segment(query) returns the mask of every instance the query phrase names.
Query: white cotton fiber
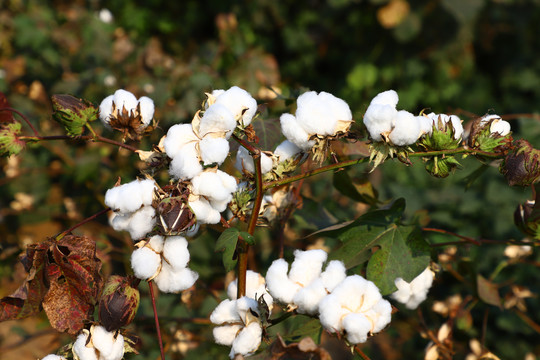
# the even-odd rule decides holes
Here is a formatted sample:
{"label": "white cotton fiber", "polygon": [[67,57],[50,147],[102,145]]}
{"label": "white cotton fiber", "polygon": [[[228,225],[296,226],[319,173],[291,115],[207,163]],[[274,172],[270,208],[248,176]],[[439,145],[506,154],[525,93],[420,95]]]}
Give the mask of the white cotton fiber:
{"label": "white cotton fiber", "polygon": [[118,89],[114,94],[113,102],[115,103],[117,110],[122,111],[124,107],[129,113],[136,108],[138,102],[136,97],[130,92],[122,89]]}
{"label": "white cotton fiber", "polygon": [[173,159],[170,164],[169,172],[172,177],[176,179],[183,180],[187,180],[191,179],[203,171],[203,168],[199,160],[199,155],[196,148],[195,143],[190,143],[185,145],[182,149]]}
{"label": "white cotton fiber", "polygon": [[154,235],[149,239],[147,244],[145,246],[150,248],[155,251],[153,252],[160,253],[163,251],[164,240],[165,240],[163,236],[158,235]]}
{"label": "white cotton fiber", "polygon": [[454,139],[457,140],[461,138],[464,130],[460,118],[455,115],[440,114],[436,114],[432,112],[426,115],[432,120],[437,128],[438,126],[439,118],[443,124],[451,123],[454,130]]}
{"label": "white cotton fiber", "polygon": [[321,274],[320,277],[326,290],[329,292],[332,292],[336,286],[340,284],[346,277],[346,270],[345,266],[343,262],[338,260],[333,260],[328,263],[325,269]]}
{"label": "white cotton fiber", "polygon": [[223,326],[218,326],[213,329],[213,335],[216,343],[222,345],[231,346],[238,333],[243,327],[242,325],[227,325]]}
{"label": "white cotton fiber", "polygon": [[224,187],[218,174],[214,172],[210,171],[206,171],[201,173],[197,176],[192,179],[192,193],[195,195],[204,196],[210,199],[219,201],[227,199],[231,196],[231,192]]}
{"label": "white cotton fiber", "polygon": [[214,310],[210,316],[210,321],[214,324],[218,325],[227,323],[231,322],[238,322],[242,321],[238,313],[237,309],[236,300],[224,299]]}
{"label": "white cotton fiber", "polygon": [[186,268],[175,269],[166,262],[162,262],[162,267],[160,272],[154,280],[160,291],[167,293],[176,293],[187,289],[191,287],[195,282],[198,278],[198,274],[190,269]]}
{"label": "white cotton fiber", "polygon": [[55,354],[50,354],[40,359],[43,360],[65,360],[67,359],[63,357]]}
{"label": "white cotton fiber", "polygon": [[113,337],[114,333],[107,331],[104,327],[100,326],[94,326],[92,332],[91,339],[92,337],[92,342],[95,348],[99,351],[100,355],[100,359],[109,357],[113,351],[113,345],[115,341]]}
{"label": "white cotton fiber", "polygon": [[177,124],[170,127],[164,140],[163,144],[166,154],[170,157],[174,159],[186,144],[192,144],[192,147],[194,147],[194,143],[198,142],[199,138],[195,134],[192,127],[191,123],[187,124]]}
{"label": "white cotton fiber", "polygon": [[248,126],[251,122],[257,110],[257,102],[247,91],[236,86],[234,86],[224,92],[219,94],[216,99],[216,103],[226,106],[236,119],[243,113],[240,121],[242,126]]}
{"label": "white cotton fiber", "polygon": [[381,134],[388,134],[392,129],[394,125],[397,114],[398,113],[395,106],[383,104],[371,104],[366,111],[364,115],[363,121],[370,134],[371,138],[375,141],[383,141]]}
{"label": "white cotton fiber", "polygon": [[278,156],[278,160],[280,163],[292,158],[296,155],[300,153],[302,150],[296,145],[290,141],[289,140],[285,140],[277,146],[274,152],[274,155]]}
{"label": "white cotton fiber", "polygon": [[371,331],[375,333],[380,331],[386,327],[391,321],[392,307],[389,301],[384,299],[380,299],[372,308],[374,315],[372,315],[371,319],[373,323]]}
{"label": "white cotton fiber", "polygon": [[[273,303],[273,299],[271,295],[267,292],[266,287],[266,283],[264,277],[258,273],[250,270],[246,271],[246,292],[245,296],[253,299],[257,299],[262,296],[270,309],[272,308]],[[227,288],[227,294],[230,299],[237,299],[237,279],[236,279],[230,283]]]}
{"label": "white cotton fiber", "polygon": [[260,323],[254,322],[246,326],[237,336],[233,341],[231,351],[229,355],[232,360],[236,354],[248,355],[252,353],[257,350],[260,345],[262,337],[262,329]]}
{"label": "white cotton fiber", "polygon": [[337,122],[337,118],[333,116],[331,105],[317,94],[315,91],[309,91],[299,96],[297,100],[297,109],[295,114],[297,122],[306,132],[308,134],[333,135]]}
{"label": "white cotton fiber", "polygon": [[319,303],[319,318],[322,326],[327,330],[331,332],[339,332],[342,328],[341,320],[345,313],[345,311],[340,301],[340,297],[330,294],[323,298]]}
{"label": "white cotton fiber", "polygon": [[227,106],[215,102],[206,109],[200,121],[199,130],[199,136],[204,137],[210,134],[210,137],[222,137],[228,139],[232,134],[236,126],[236,121],[234,115]]}
{"label": "white cotton fiber", "polygon": [[148,97],[144,96],[140,98],[139,97],[138,103],[140,111],[141,119],[145,127],[149,125],[152,120],[154,116],[155,107],[154,104],[153,100]]}
{"label": "white cotton fiber", "polygon": [[83,332],[78,335],[76,340],[73,345],[72,352],[81,360],[98,360],[96,352],[93,346],[86,347],[86,344],[88,339],[89,333]]}
{"label": "white cotton fiber", "polygon": [[217,174],[223,186],[228,192],[232,193],[236,191],[238,186],[236,179],[236,178],[220,170],[217,170],[216,174]]}
{"label": "white cotton fiber", "polygon": [[500,135],[501,136],[505,136],[509,134],[511,130],[511,126],[509,122],[499,119],[500,120],[495,120],[491,123],[490,127],[490,131],[492,134],[496,133]]}
{"label": "white cotton fiber", "polygon": [[138,249],[134,250],[131,256],[131,266],[136,277],[142,280],[148,279],[154,275],[158,270],[161,264],[161,258],[159,254],[155,252],[151,249],[147,247],[143,247]]}
{"label": "white cotton fiber", "polygon": [[190,255],[188,249],[188,242],[184,237],[180,236],[170,236],[166,238],[163,248],[163,257],[174,269],[178,269],[186,267],[190,259]]}
{"label": "white cotton fiber", "polygon": [[111,128],[109,124],[110,122],[110,116],[112,112],[112,110],[114,95],[110,95],[101,101],[99,108],[99,115],[100,119],[105,126],[110,129]]}
{"label": "white cotton fiber", "polygon": [[156,218],[155,209],[151,206],[143,206],[141,209],[133,213],[130,218],[129,227],[125,230],[129,231],[131,237],[134,240],[140,239],[146,236],[150,232],[151,232],[156,222]]}
{"label": "white cotton fiber", "polygon": [[293,303],[298,306],[297,310],[299,313],[312,314],[316,314],[318,310],[318,306],[320,302],[327,294],[327,292],[321,279],[316,279],[308,285],[302,288],[294,295],[293,299]]}
{"label": "white cotton fiber", "polygon": [[418,116],[417,117],[418,121],[420,125],[420,129],[422,135],[423,134],[431,135],[433,130],[433,120],[426,116],[422,115]]}
{"label": "white cotton fiber", "polygon": [[309,139],[309,134],[299,125],[295,116],[291,114],[286,113],[281,115],[280,119],[281,129],[282,132],[286,138],[304,151],[311,149],[315,145],[315,141]]}
{"label": "white cotton fiber", "polygon": [[395,108],[396,107],[399,100],[399,97],[396,91],[392,90],[389,90],[382,92],[375,96],[372,100],[370,104],[389,105]]}
{"label": "white cotton fiber", "polygon": [[399,146],[405,146],[414,144],[421,135],[421,125],[417,117],[411,113],[404,110],[400,110],[402,111],[398,111],[395,121],[395,125],[393,129],[389,135],[389,139],[394,145]]}
{"label": "white cotton fiber", "polygon": [[404,304],[409,309],[416,309],[420,303],[424,301],[427,297],[428,292],[433,282],[434,276],[428,266],[426,269],[409,283],[401,278],[397,278],[394,282],[398,290],[391,295],[392,298],[397,301]]}
{"label": "white cotton fiber", "polygon": [[221,219],[220,212],[214,209],[207,200],[203,198],[199,198],[199,200],[194,201],[190,201],[188,204],[196,217],[198,223],[203,224],[217,224]]}
{"label": "white cotton fiber", "polygon": [[363,314],[355,313],[351,313],[346,315],[342,321],[343,330],[345,330],[347,334],[347,340],[352,344],[364,343],[367,339],[368,334],[371,329],[371,322]]}
{"label": "white cotton fiber", "polygon": [[284,303],[288,304],[292,303],[294,295],[301,287],[300,285],[290,280],[287,274],[289,265],[284,259],[277,259],[272,263],[267,272],[266,277],[266,282],[268,291],[272,296],[275,299]]}
{"label": "white cotton fiber", "polygon": [[221,165],[229,154],[229,141],[224,138],[203,138],[199,143],[199,147],[201,159],[205,165],[210,165],[216,163],[219,165]]}
{"label": "white cotton fiber", "polygon": [[[242,146],[240,146],[238,150],[236,158],[235,167],[240,171],[247,171],[248,173],[255,174],[255,167],[253,158],[249,151]],[[273,164],[272,158],[261,152],[261,173],[265,174],[272,170]]]}
{"label": "white cotton fiber", "polygon": [[301,284],[302,286],[306,286],[321,274],[322,265],[327,260],[327,254],[324,250],[318,249],[310,250],[305,251],[299,250],[295,250],[294,253],[295,258],[291,266],[289,277],[291,281]]}

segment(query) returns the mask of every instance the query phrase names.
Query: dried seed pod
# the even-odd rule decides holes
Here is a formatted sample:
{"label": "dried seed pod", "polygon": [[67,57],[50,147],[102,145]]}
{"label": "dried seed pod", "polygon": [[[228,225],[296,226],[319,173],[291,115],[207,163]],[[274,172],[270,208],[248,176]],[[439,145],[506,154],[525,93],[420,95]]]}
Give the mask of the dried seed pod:
{"label": "dried seed pod", "polygon": [[125,277],[117,275],[113,275],[108,280],[103,290],[99,305],[99,310],[98,314],[101,325],[108,331],[113,331],[129,324],[135,316],[139,305],[140,296],[137,286],[140,280],[132,276]]}

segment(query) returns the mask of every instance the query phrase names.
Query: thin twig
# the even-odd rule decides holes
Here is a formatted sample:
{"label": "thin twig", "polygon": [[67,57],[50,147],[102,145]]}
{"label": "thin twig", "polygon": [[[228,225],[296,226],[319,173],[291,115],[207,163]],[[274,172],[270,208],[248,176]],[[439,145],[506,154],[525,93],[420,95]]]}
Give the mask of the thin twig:
{"label": "thin twig", "polygon": [[357,353],[359,355],[365,360],[371,360],[358,346],[357,344],[354,348],[354,349]]}
{"label": "thin twig", "polygon": [[93,136],[89,135],[72,137],[67,135],[63,135],[41,136],[37,135],[35,136],[20,136],[19,139],[26,141],[39,141],[62,140],[87,141],[95,141],[109,144],[129,150],[136,153],[139,149],[123,143],[107,138],[103,137],[99,135]]}
{"label": "thin twig", "polygon": [[70,233],[77,228],[85,224],[102,215],[106,213],[110,210],[112,210],[108,207],[96,213],[76,224],[70,228],[57,235],[55,238],[57,241],[62,239],[65,236]]}
{"label": "thin twig", "polygon": [[160,349],[161,359],[165,360],[165,356],[163,347],[163,343],[160,328],[159,322],[159,318],[157,312],[156,302],[154,293],[153,288],[153,281],[151,280],[146,283],[148,283],[151,300],[153,308],[155,322],[156,330],[157,335]]}
{"label": "thin twig", "polygon": [[[425,227],[427,228],[422,228],[423,231],[433,232],[442,233],[444,234],[453,236],[461,239],[465,242],[470,243],[476,245],[481,245],[481,241],[479,241],[473,238],[457,234],[453,232],[442,229],[433,228],[429,228]],[[436,245],[438,244],[434,244],[432,245]]]}
{"label": "thin twig", "polygon": [[1,108],[0,111],[10,111],[15,113],[19,115],[28,125],[36,136],[39,136],[39,132],[37,130],[31,123],[26,116],[17,110],[13,108],[9,107],[4,107],[6,108]]}

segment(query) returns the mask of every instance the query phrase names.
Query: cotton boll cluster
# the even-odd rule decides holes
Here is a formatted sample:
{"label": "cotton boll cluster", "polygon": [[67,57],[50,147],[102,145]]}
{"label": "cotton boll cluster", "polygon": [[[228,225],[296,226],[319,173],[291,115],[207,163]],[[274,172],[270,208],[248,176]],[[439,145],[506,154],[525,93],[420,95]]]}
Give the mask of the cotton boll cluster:
{"label": "cotton boll cluster", "polygon": [[75,358],[79,360],[119,360],[123,358],[124,352],[124,339],[122,335],[114,332],[109,332],[100,326],[92,326],[89,331],[85,329],[79,334],[73,346],[72,351]]}
{"label": "cotton boll cluster", "polygon": [[511,128],[510,123],[504,120],[498,115],[494,114],[490,115],[487,115],[481,118],[481,124],[487,125],[488,123],[490,126],[490,134],[497,134],[501,136],[506,136],[511,133]]}
{"label": "cotton boll cluster", "polygon": [[416,309],[426,298],[429,290],[433,282],[434,275],[428,266],[421,274],[420,274],[409,283],[401,278],[395,279],[395,285],[399,289],[390,296],[397,301],[404,304],[409,309]]}
{"label": "cotton boll cluster", "polygon": [[[266,288],[266,282],[264,277],[258,273],[250,270],[246,271],[246,292],[245,296],[249,298],[257,300],[262,296],[264,300],[269,309],[271,310],[273,305],[273,298],[268,292]],[[230,299],[237,299],[237,279],[236,279],[230,283],[227,288],[227,294]]]}
{"label": "cotton boll cluster", "polygon": [[115,211],[110,221],[113,228],[118,231],[127,230],[133,239],[138,239],[142,238],[151,231],[156,222],[155,210],[151,205],[153,200],[154,192],[156,188],[156,184],[153,180],[147,179],[145,180],[135,180],[129,183],[114,187],[106,191],[105,198],[105,204]]}
{"label": "cotton boll cluster", "polygon": [[267,272],[266,279],[267,287],[270,294],[277,300],[283,303],[296,307],[299,313],[314,314],[318,311],[319,302],[341,282],[346,277],[345,268],[341,261],[330,261],[323,273],[322,268],[327,258],[327,252],[318,249],[305,251],[297,250],[294,253],[295,257],[290,269],[288,263],[283,259],[276,260],[272,263]]}
{"label": "cotton boll cluster", "polygon": [[338,332],[345,333],[349,343],[356,344],[365,342],[370,334],[376,333],[380,331],[390,323],[392,308],[390,304],[387,300],[383,299],[378,289],[373,282],[369,281],[358,275],[354,275],[348,277],[339,284],[331,293],[321,300],[319,306],[320,320],[323,327],[330,332]]}
{"label": "cotton boll cluster", "polygon": [[213,333],[216,343],[232,347],[229,355],[232,360],[236,354],[249,355],[256,351],[260,345],[262,337],[262,327],[258,317],[259,313],[257,301],[248,297],[242,297],[239,299],[233,300],[227,299],[221,302],[214,310],[210,316],[210,321],[214,324],[218,325],[213,329]]}
{"label": "cotton boll cluster", "polygon": [[153,100],[145,96],[138,99],[130,92],[119,88],[114,94],[107,97],[102,101],[99,107],[99,118],[106,127],[122,131],[124,135],[134,139],[138,139],[151,122],[154,116],[154,112],[155,108]]}
{"label": "cotton boll cluster", "polygon": [[185,290],[193,286],[199,275],[187,267],[190,257],[187,240],[181,236],[172,236],[164,237],[159,235],[155,235],[146,242],[140,242],[140,247],[133,252],[131,258],[131,265],[136,277],[142,280],[153,280],[162,292],[172,293]]}
{"label": "cotton boll cluster", "polygon": [[335,136],[339,133],[346,133],[352,123],[352,114],[347,103],[331,94],[324,92],[318,94],[314,91],[310,91],[299,96],[297,100],[297,107],[295,115],[287,113],[281,115],[280,120],[282,132],[288,140],[304,151],[309,151],[317,142],[311,138],[315,135],[321,138]]}

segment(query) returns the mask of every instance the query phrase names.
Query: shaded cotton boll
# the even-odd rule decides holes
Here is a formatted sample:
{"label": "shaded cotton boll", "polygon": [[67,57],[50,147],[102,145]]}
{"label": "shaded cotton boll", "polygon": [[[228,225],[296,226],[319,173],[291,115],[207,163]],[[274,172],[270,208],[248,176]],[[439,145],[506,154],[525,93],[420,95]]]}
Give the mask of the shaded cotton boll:
{"label": "shaded cotton boll", "polygon": [[434,275],[428,266],[421,274],[420,274],[409,283],[401,278],[397,278],[394,282],[398,290],[391,295],[392,298],[397,301],[404,304],[409,309],[416,309],[427,297],[428,292],[433,282]]}
{"label": "shaded cotton boll", "polygon": [[296,121],[308,134],[333,135],[337,123],[337,119],[332,112],[332,108],[330,104],[322,98],[314,91],[309,91],[299,96],[297,100]]}
{"label": "shaded cotton boll", "polygon": [[118,333],[115,337],[115,332],[108,332],[104,327],[100,326],[92,326],[92,332],[91,339],[95,349],[99,350],[99,360],[118,360],[122,359],[124,352],[124,339],[122,335]]}
{"label": "shaded cotton boll", "polygon": [[140,109],[140,113],[142,122],[145,127],[149,125],[152,120],[154,116],[155,107],[154,104],[153,100],[148,97],[144,96],[140,98],[139,98],[138,102]]}
{"label": "shaded cotton boll", "polygon": [[213,329],[213,335],[216,343],[222,345],[231,346],[236,337],[239,332],[243,327],[242,325],[227,325],[225,326],[218,326]]}
{"label": "shaded cotton boll", "polygon": [[169,173],[173,178],[181,180],[187,180],[191,179],[199,174],[204,170],[199,160],[199,155],[196,148],[196,143],[189,143],[183,147],[181,152],[176,155],[173,159],[170,164]]}
{"label": "shaded cotton boll", "polygon": [[131,266],[136,277],[142,280],[146,280],[152,277],[158,271],[161,264],[161,259],[160,254],[145,246],[141,248],[134,250],[131,256]]}
{"label": "shaded cotton boll", "polygon": [[163,144],[166,154],[170,157],[174,159],[180,152],[180,150],[184,151],[183,147],[188,144],[191,144],[194,149],[194,145],[200,140],[193,131],[191,123],[189,124],[177,124],[173,126],[169,129],[165,138]]}
{"label": "shaded cotton boll", "polygon": [[129,183],[128,183],[108,189],[105,195],[105,204],[115,210],[117,210],[121,213],[130,213],[136,211],[144,205],[149,205],[152,203],[154,190],[156,187],[154,181],[149,179],[143,180],[135,180]]}
{"label": "shaded cotton boll", "polygon": [[399,146],[413,145],[421,135],[421,126],[419,120],[412,113],[402,110],[398,112],[395,121],[395,125],[393,129],[389,135],[389,139],[394,145]]}
{"label": "shaded cotton boll", "polygon": [[271,294],[273,298],[284,303],[289,304],[293,303],[293,298],[296,293],[301,287],[300,285],[290,280],[287,274],[289,266],[287,262],[283,259],[278,259],[273,261],[266,274],[266,282],[269,293]]}
{"label": "shaded cotton boll", "polygon": [[55,354],[50,354],[40,359],[43,360],[65,360],[67,359],[63,357]]}
{"label": "shaded cotton boll", "polygon": [[234,116],[235,120],[241,116],[241,120],[240,122],[243,127],[248,126],[251,122],[257,110],[257,102],[251,95],[249,92],[236,86],[234,86],[218,95],[216,99],[216,104],[221,104],[227,107]]}
{"label": "shaded cotton boll", "polygon": [[[258,273],[247,269],[246,276],[246,292],[245,296],[256,300],[263,295],[264,300],[271,310],[273,303],[273,299],[271,295],[267,292],[266,287],[266,283],[264,277]],[[230,283],[227,288],[227,294],[230,299],[237,299],[237,279],[236,279]]]}
{"label": "shaded cotton boll", "polygon": [[101,101],[99,108],[99,117],[102,123],[109,129],[111,129],[110,124],[109,126],[110,120],[110,116],[112,112],[113,103],[114,95],[110,95]]}
{"label": "shaded cotton boll", "polygon": [[323,263],[327,260],[327,254],[324,250],[318,249],[310,250],[305,251],[299,250],[295,250],[294,253],[295,258],[291,266],[289,274],[290,280],[300,284],[306,286],[319,276],[321,273]]}
{"label": "shaded cotton boll", "polygon": [[214,310],[210,316],[210,321],[214,324],[219,324],[239,322],[242,321],[239,314],[237,310],[237,306],[236,299],[233,300],[229,299],[224,299]]}
{"label": "shaded cotton boll", "polygon": [[[240,171],[244,170],[252,174],[256,173],[255,172],[255,168],[253,158],[247,149],[242,146],[240,146],[238,150],[236,158],[235,167]],[[265,154],[261,152],[261,173],[265,174],[272,170],[273,166],[272,158]]]}
{"label": "shaded cotton boll", "polygon": [[199,143],[199,147],[201,159],[205,165],[210,165],[216,163],[219,165],[221,165],[227,157],[229,153],[229,143],[227,139],[223,138],[203,138]]}
{"label": "shaded cotton boll", "polygon": [[163,256],[166,261],[175,269],[182,268],[186,267],[190,259],[190,255],[188,249],[188,242],[184,237],[180,236],[171,236],[166,238],[163,249]]}
{"label": "shaded cotton boll", "polygon": [[231,198],[227,198],[223,200],[217,201],[219,200],[213,200],[209,201],[211,207],[216,211],[220,213],[226,210],[228,205],[232,199],[232,195],[231,194]]}
{"label": "shaded cotton boll", "polygon": [[278,156],[278,158],[280,163],[292,158],[298,154],[303,150],[299,148],[299,147],[290,141],[289,140],[285,140],[277,146],[274,152],[274,155]]}
{"label": "shaded cotton boll", "polygon": [[300,313],[313,314],[317,313],[318,309],[319,302],[328,294],[321,279],[316,279],[308,285],[302,288],[294,295],[293,299],[293,303],[298,306],[297,311]]}
{"label": "shaded cotton boll", "polygon": [[310,150],[315,144],[315,141],[309,139],[309,134],[298,124],[297,120],[294,115],[287,113],[281,115],[280,120],[281,128],[282,132],[286,138],[304,151]]}
{"label": "shaded cotton boll", "polygon": [[229,356],[232,360],[236,354],[248,355],[256,351],[259,347],[261,343],[262,335],[262,328],[260,323],[256,322],[252,322],[245,327],[240,332],[234,340],[232,346]]}
{"label": "shaded cotton boll", "polygon": [[200,121],[199,129],[198,130],[199,136],[203,137],[210,135],[217,137],[223,137],[227,139],[231,136],[236,126],[236,120],[234,115],[227,106],[216,102],[208,107],[205,111]]}
{"label": "shaded cotton boll", "polygon": [[162,262],[162,266],[161,270],[154,280],[157,286],[162,292],[169,293],[176,293],[187,289],[191,287],[195,283],[198,278],[199,274],[186,267],[177,269],[174,268],[166,262]]}
{"label": "shaded cotton boll", "polygon": [[188,204],[192,211],[196,217],[197,222],[201,224],[216,224],[220,222],[221,218],[220,212],[214,209],[207,200],[203,198],[199,198],[199,200],[194,201],[190,201]]}
{"label": "shaded cotton boll", "polygon": [[346,277],[346,270],[345,266],[343,262],[338,260],[333,260],[328,263],[324,272],[322,272],[320,277],[326,290],[329,292],[332,292],[336,286],[340,284]]}
{"label": "shaded cotton boll", "polygon": [[90,343],[88,347],[86,345],[89,335],[89,331],[83,330],[77,337],[77,338],[73,345],[72,350],[73,354],[79,358],[79,360],[98,360],[96,352],[94,348]]}
{"label": "shaded cotton boll", "polygon": [[152,249],[153,250],[157,253],[161,253],[163,250],[164,241],[165,241],[164,237],[159,235],[155,235],[150,238],[145,246]]}

